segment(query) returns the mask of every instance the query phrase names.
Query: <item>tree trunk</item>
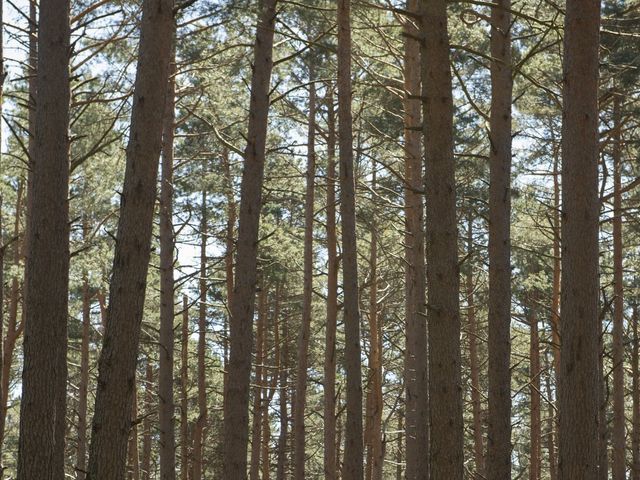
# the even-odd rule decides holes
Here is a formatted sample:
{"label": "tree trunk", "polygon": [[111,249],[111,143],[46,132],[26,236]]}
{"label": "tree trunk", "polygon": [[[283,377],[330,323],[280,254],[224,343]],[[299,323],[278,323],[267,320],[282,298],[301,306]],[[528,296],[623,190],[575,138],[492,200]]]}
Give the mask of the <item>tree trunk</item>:
{"label": "tree trunk", "polygon": [[190,438],[188,424],[188,384],[189,380],[188,376],[189,326],[189,312],[188,297],[183,294],[183,303],[181,333],[181,353],[180,376],[181,380],[180,433],[181,442],[180,453],[180,476],[181,480],[188,480],[189,468],[189,456]]}
{"label": "tree trunk", "polygon": [[430,173],[426,176],[427,272],[427,315],[429,330],[429,389],[431,433],[430,474],[435,479],[461,480],[463,476],[463,433],[459,302],[459,270],[457,254],[457,240],[455,166],[453,156],[453,106],[446,4],[444,0],[422,0],[424,41],[422,45],[423,130],[425,139],[426,170]]}
{"label": "tree trunk", "polygon": [[233,180],[228,149],[223,149],[223,159],[225,172],[227,205],[227,220],[225,244],[225,275],[227,300],[224,330],[223,349],[224,387],[225,392],[228,379],[228,351],[229,347],[228,336],[229,322],[233,299],[234,277],[234,233],[237,216],[237,210],[234,192]]}
{"label": "tree trunk", "polygon": [[473,219],[470,214],[468,221],[467,238],[467,252],[469,265],[466,275],[466,284],[467,304],[469,351],[470,362],[472,411],[474,431],[474,457],[476,472],[474,478],[482,479],[485,478],[485,462],[483,442],[482,423],[482,411],[480,383],[480,361],[478,357],[478,331],[474,290],[475,286],[473,276]]}
{"label": "tree trunk", "polygon": [[[88,420],[87,417],[88,397],[89,375],[89,348],[91,321],[91,297],[88,278],[88,273],[84,270],[83,275],[82,298],[82,326],[81,349],[80,372],[80,379],[78,397],[78,414],[76,460],[77,480],[84,480],[86,473],[87,431]],[[86,217],[83,222],[83,235],[85,242],[89,242],[88,235],[88,225]]]}
{"label": "tree trunk", "polygon": [[623,246],[621,176],[622,163],[621,140],[621,97],[615,92],[613,111],[613,166],[614,188],[613,235],[614,300],[613,331],[613,421],[612,434],[612,480],[626,480],[626,469],[625,454],[626,450],[625,433],[625,404],[624,393],[625,389],[624,368],[624,299],[623,270]]}
{"label": "tree trunk", "polygon": [[[552,480],[556,480],[558,475],[557,466],[557,461],[555,441],[555,435],[556,417],[553,403],[553,392],[551,386],[551,374],[548,374],[545,381],[546,394],[549,400],[548,404],[547,423],[547,432],[546,436],[547,440],[547,453],[548,457],[549,479]],[[549,371],[552,362],[547,360],[545,355],[545,368]]]}
{"label": "tree trunk", "polygon": [[316,162],[315,143],[316,88],[313,67],[309,64],[309,102],[307,148],[307,161],[305,207],[304,259],[303,263],[303,307],[301,328],[298,340],[297,370],[293,424],[294,428],[294,480],[305,480],[305,447],[306,443],[305,428],[305,418],[308,359],[312,314],[313,272],[313,234],[315,179]]}
{"label": "tree trunk", "polygon": [[261,0],[260,10],[254,50],[254,65],[251,88],[250,112],[244,168],[241,189],[241,199],[237,247],[235,281],[230,326],[230,354],[227,387],[224,400],[224,478],[231,480],[246,479],[247,466],[249,386],[251,370],[251,357],[253,338],[253,320],[255,305],[258,235],[262,198],[271,73],[273,65],[272,54],[277,0]]}
{"label": "tree trunk", "polygon": [[554,146],[553,184],[554,188],[553,231],[553,273],[552,294],[551,317],[552,339],[553,362],[556,378],[557,380],[560,370],[560,298],[561,294],[560,290],[561,286],[561,234],[560,211],[561,207],[560,188],[560,178],[558,154]]}
{"label": "tree trunk", "polygon": [[362,410],[362,387],[359,302],[356,232],[355,189],[351,101],[352,97],[351,76],[351,37],[350,0],[338,0],[337,10],[338,32],[338,70],[340,181],[341,190],[340,201],[340,208],[342,219],[343,285],[344,297],[345,355],[345,366],[347,381],[347,414],[345,438],[345,448],[343,476],[350,480],[363,480],[363,433]]}
{"label": "tree trunk", "polygon": [[153,408],[155,410],[155,402],[153,384],[153,380],[154,374],[151,359],[147,356],[145,376],[145,416],[143,422],[143,442],[141,468],[143,480],[150,480],[151,478],[152,425],[151,417]]}
{"label": "tree trunk", "polygon": [[175,411],[173,385],[174,355],[174,320],[175,316],[174,273],[175,245],[173,227],[173,183],[175,103],[175,76],[176,72],[175,57],[175,39],[172,50],[163,131],[162,162],[160,205],[160,304],[159,371],[158,381],[160,445],[160,480],[175,480],[176,474],[175,454],[176,450],[175,431]]}
{"label": "tree trunk", "polygon": [[530,368],[529,374],[531,403],[530,412],[530,424],[531,446],[529,476],[529,480],[540,480],[541,476],[541,399],[540,390],[541,386],[540,377],[541,373],[540,364],[539,339],[536,296],[530,300],[529,311],[530,335]]}
{"label": "tree trunk", "polygon": [[174,0],[144,0],[140,43],[125,175],[112,276],[110,284],[110,297],[102,351],[100,356],[98,385],[90,451],[88,479],[93,480],[117,480],[122,478],[125,468],[127,437],[130,426],[129,418],[135,385],[135,375],[149,262],[159,156],[162,144],[162,132],[174,27],[173,12]]}
{"label": "tree trunk", "polygon": [[138,444],[138,427],[136,421],[138,416],[137,399],[137,389],[134,393],[133,403],[131,417],[132,426],[130,431],[128,451],[129,461],[129,467],[130,469],[128,477],[131,480],[140,480],[140,468]]}
{"label": "tree trunk", "polygon": [[631,480],[640,480],[640,374],[639,361],[638,357],[640,353],[638,330],[638,306],[634,302],[633,306],[632,321],[633,349],[632,362],[632,401],[632,455]]}
{"label": "tree trunk", "polygon": [[[405,287],[406,343],[405,358],[406,452],[406,480],[427,480],[429,476],[428,391],[427,356],[427,330],[425,306],[425,264],[424,207],[423,198],[424,180],[420,131],[421,121],[421,113],[420,90],[421,86],[419,29],[410,18],[404,23],[405,39],[404,80],[405,92],[404,104],[405,174],[405,256],[406,260],[405,275]],[[407,10],[414,13],[419,11],[418,0],[407,0]]]}
{"label": "tree trunk", "polygon": [[510,183],[511,157],[511,115],[512,93],[511,44],[510,30],[511,26],[510,0],[498,0],[492,5],[491,22],[491,73],[492,93],[490,123],[490,175],[489,198],[489,299],[488,353],[489,361],[487,469],[487,480],[503,480],[511,477],[511,376],[510,365],[511,343],[510,331],[511,319],[511,266],[510,223],[511,201]]}
{"label": "tree trunk", "polygon": [[[280,433],[278,441],[277,454],[277,469],[276,480],[285,480],[286,476],[287,460],[287,446],[289,421],[289,417],[287,404],[288,400],[288,374],[289,364],[288,359],[289,355],[288,342],[289,340],[287,318],[282,318],[282,346],[278,360],[279,384],[279,403]],[[279,284],[276,289],[276,301],[278,301],[281,293]],[[279,328],[279,325],[274,328]]]}
{"label": "tree trunk", "polygon": [[69,208],[68,203],[69,171],[69,55],[70,51],[69,0],[51,0],[40,5],[39,47],[37,89],[40,95],[36,105],[33,156],[32,208],[29,214],[27,239],[29,255],[27,259],[25,303],[26,307],[19,450],[18,457],[18,479],[57,479],[64,478],[67,362],[66,364],[69,266]]}
{"label": "tree trunk", "polygon": [[598,62],[600,7],[600,0],[568,0],[565,16],[562,169],[562,285],[561,360],[559,384],[559,480],[577,479],[590,480],[598,479],[598,402],[599,396],[598,365],[599,351],[598,302],[599,298],[598,277],[599,246],[598,241],[599,213],[598,178]]}
{"label": "tree trunk", "polygon": [[260,281],[260,289],[258,293],[258,311],[256,345],[256,359],[255,374],[253,392],[253,414],[250,462],[250,480],[259,480],[262,428],[262,406],[263,402],[262,395],[264,384],[265,342],[267,331],[267,289],[263,275]]}
{"label": "tree trunk", "polygon": [[198,393],[197,398],[199,415],[195,424],[193,446],[193,480],[200,480],[203,476],[203,449],[205,442],[205,430],[207,426],[208,418],[206,391],[206,341],[207,319],[207,251],[206,251],[208,235],[207,198],[207,192],[203,188],[202,195],[200,234],[201,235],[200,252],[199,298],[198,336],[197,355],[197,377]]}

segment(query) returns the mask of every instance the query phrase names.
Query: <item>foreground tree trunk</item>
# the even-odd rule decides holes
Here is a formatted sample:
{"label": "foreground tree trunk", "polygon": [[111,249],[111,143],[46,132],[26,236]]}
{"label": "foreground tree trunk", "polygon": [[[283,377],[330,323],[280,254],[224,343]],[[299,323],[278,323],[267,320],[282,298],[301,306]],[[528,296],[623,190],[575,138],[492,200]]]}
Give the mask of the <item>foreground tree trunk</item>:
{"label": "foreground tree trunk", "polygon": [[562,295],[561,350],[559,384],[559,480],[593,480],[598,478],[598,445],[599,369],[598,266],[599,247],[598,242],[599,212],[598,179],[598,81],[600,0],[568,0],[565,16],[562,169]]}
{"label": "foreground tree trunk", "polygon": [[310,84],[309,89],[309,112],[308,120],[306,188],[305,203],[305,223],[303,273],[303,305],[301,329],[298,340],[297,372],[293,421],[294,431],[294,480],[305,480],[305,446],[306,442],[305,427],[306,392],[308,377],[308,355],[311,330],[313,282],[313,235],[315,180],[316,161],[315,142],[316,90],[314,80],[313,68],[310,64],[309,69]]}
{"label": "foreground tree trunk", "polygon": [[431,461],[430,474],[434,479],[463,480],[463,429],[461,372],[459,298],[459,270],[457,254],[457,238],[455,168],[453,153],[453,105],[446,4],[444,0],[422,0],[424,42],[422,50],[423,112],[423,130],[425,138],[426,176],[427,285],[428,293],[427,315],[429,330],[429,389],[431,436]]}
{"label": "foreground tree trunk", "polygon": [[40,16],[37,88],[39,96],[35,112],[35,126],[32,163],[32,205],[29,213],[27,238],[28,250],[25,283],[25,302],[26,308],[19,447],[18,458],[18,479],[25,480],[37,479],[42,480],[64,478],[67,363],[66,364],[69,266],[69,214],[68,197],[69,175],[69,57],[70,51],[69,0],[51,0],[40,5]]}
{"label": "foreground tree trunk", "polygon": [[167,95],[163,130],[162,165],[160,203],[160,303],[159,374],[158,378],[160,449],[160,480],[175,480],[176,476],[175,453],[176,449],[175,432],[175,411],[173,385],[174,361],[174,321],[175,313],[174,282],[174,268],[175,246],[173,227],[173,184],[175,101],[175,40],[174,40]]}
{"label": "foreground tree trunk", "polygon": [[510,30],[511,26],[510,0],[497,0],[492,6],[491,23],[491,74],[492,92],[490,125],[489,242],[489,304],[488,351],[489,361],[487,469],[487,480],[503,480],[511,477],[511,377],[510,365],[511,343],[510,331],[511,319],[511,262],[510,223],[511,201],[510,181],[511,159],[511,115],[512,93],[511,46]]}
{"label": "foreground tree trunk", "polygon": [[127,160],[120,212],[104,339],[99,364],[98,386],[92,432],[88,473],[89,480],[120,480],[124,474],[131,408],[135,385],[135,374],[149,262],[159,156],[162,142],[162,132],[174,27],[173,12],[173,0],[144,0],[143,13],[137,72],[133,103],[129,144],[127,148]]}
{"label": "foreground tree trunk", "polygon": [[347,412],[343,477],[349,480],[362,480],[363,474],[362,374],[361,367],[360,323],[356,234],[355,190],[351,101],[352,97],[351,84],[351,37],[350,0],[338,0],[337,10],[338,32],[338,69],[340,182],[341,189],[340,208],[342,219],[343,284],[344,298],[345,349],[345,365],[347,381]]}
{"label": "foreground tree trunk", "polygon": [[[405,171],[405,245],[405,255],[406,261],[405,276],[406,348],[405,352],[406,458],[406,480],[427,480],[429,475],[428,394],[427,361],[427,325],[425,311],[425,262],[424,209],[423,194],[424,182],[420,128],[421,122],[421,111],[420,90],[421,86],[419,30],[412,18],[405,20],[404,29],[406,34],[405,43],[404,81],[405,91],[404,107]],[[407,0],[407,10],[415,14],[419,11],[418,0]]]}
{"label": "foreground tree trunk", "polygon": [[230,480],[243,480],[247,474],[248,418],[249,394],[257,270],[258,235],[262,198],[271,73],[273,65],[272,54],[277,0],[263,0],[260,4],[260,10],[254,50],[254,67],[251,86],[250,114],[241,191],[235,279],[230,326],[230,354],[227,387],[224,400],[224,478]]}

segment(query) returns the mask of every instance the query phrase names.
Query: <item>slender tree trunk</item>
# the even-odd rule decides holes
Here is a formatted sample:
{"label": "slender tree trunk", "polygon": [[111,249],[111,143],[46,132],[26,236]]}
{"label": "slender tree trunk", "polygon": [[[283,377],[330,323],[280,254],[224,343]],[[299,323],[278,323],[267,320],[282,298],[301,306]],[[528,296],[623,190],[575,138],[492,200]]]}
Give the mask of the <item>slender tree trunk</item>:
{"label": "slender tree trunk", "polygon": [[463,429],[461,372],[459,298],[459,270],[457,254],[457,240],[455,166],[453,156],[453,106],[446,4],[444,0],[422,0],[424,41],[422,47],[423,117],[427,178],[426,182],[427,282],[428,295],[427,316],[429,328],[429,390],[431,434],[430,473],[433,479],[461,480],[463,476]]}
{"label": "slender tree trunk", "polygon": [[474,290],[473,267],[473,218],[469,215],[467,234],[467,251],[469,266],[467,270],[466,277],[468,329],[471,383],[472,414],[473,418],[474,433],[473,437],[474,441],[474,458],[476,470],[475,478],[481,479],[485,478],[485,463],[482,428],[482,412],[480,382],[480,361],[478,357],[478,347],[477,343],[478,335],[478,331]]}
{"label": "slender tree trunk", "polygon": [[621,97],[615,93],[613,111],[613,159],[614,197],[613,234],[614,286],[613,344],[613,417],[612,440],[612,480],[625,480],[626,476],[625,405],[624,393],[625,389],[624,368],[624,296],[623,273],[623,247],[621,173],[622,164],[621,139]]}
{"label": "slender tree trunk", "polygon": [[251,88],[250,113],[241,194],[236,262],[236,272],[230,326],[230,352],[227,388],[224,401],[224,478],[230,480],[246,479],[247,466],[249,386],[251,370],[251,357],[253,338],[253,322],[256,286],[258,233],[262,198],[271,73],[273,65],[272,54],[277,0],[261,0],[260,10],[254,50],[254,65]]}
{"label": "slender tree trunk", "polygon": [[39,50],[37,88],[40,96],[36,106],[33,157],[33,202],[28,221],[29,225],[27,238],[29,254],[27,259],[25,300],[26,314],[18,463],[18,479],[57,479],[64,478],[67,362],[66,364],[69,266],[69,220],[68,216],[69,154],[69,55],[70,51],[69,0],[51,0],[40,5]]}
{"label": "slender tree trunk", "polygon": [[[277,480],[283,480],[286,478],[287,458],[287,447],[289,421],[289,417],[287,404],[288,400],[288,373],[289,365],[288,358],[289,354],[288,345],[289,340],[287,318],[282,318],[282,347],[280,350],[280,355],[278,360],[279,384],[279,403],[280,433],[278,441],[277,454],[277,472],[276,476]],[[276,301],[279,301],[281,292],[279,284],[276,289]],[[279,328],[279,325],[274,328]]]}
{"label": "slender tree trunk", "polygon": [[307,373],[308,365],[308,355],[311,329],[312,311],[313,277],[313,234],[315,179],[316,162],[315,141],[316,90],[314,80],[313,66],[309,65],[309,102],[307,148],[307,161],[305,207],[304,259],[303,272],[303,307],[301,328],[298,340],[297,370],[293,424],[294,428],[294,480],[305,480],[305,447],[306,443],[305,426],[306,392],[308,377]]}
{"label": "slender tree trunk", "polygon": [[258,313],[256,343],[256,359],[255,374],[253,392],[253,414],[250,462],[250,480],[259,480],[262,427],[262,406],[263,402],[262,395],[264,384],[265,343],[267,324],[267,291],[263,274],[260,283],[260,288],[258,294]]}
{"label": "slender tree trunk", "polygon": [[350,0],[338,0],[337,10],[338,30],[338,70],[340,173],[340,184],[341,188],[340,205],[342,220],[343,284],[344,298],[345,350],[345,365],[347,381],[347,416],[345,438],[345,448],[343,476],[350,480],[361,480],[363,476],[363,438],[361,351],[360,340],[360,323],[356,234],[355,187],[353,149],[352,114],[351,109],[352,94],[351,87],[351,37]]}
{"label": "slender tree trunk", "polygon": [[553,360],[555,374],[557,380],[560,370],[560,325],[561,267],[561,234],[560,211],[561,210],[559,161],[557,153],[554,153],[553,179],[554,191],[553,228],[553,273],[552,294],[551,317]]}
{"label": "slender tree trunk", "polygon": [[[420,128],[421,124],[421,82],[419,28],[408,18],[404,23],[405,39],[404,82],[405,90],[404,108],[405,168],[405,246],[406,267],[405,272],[405,282],[406,348],[405,352],[406,416],[406,480],[427,480],[429,476],[428,392],[427,355],[427,327],[425,307],[425,262],[424,209],[423,196],[424,182]],[[418,0],[407,0],[407,10],[417,14],[419,10]]]}
{"label": "slender tree trunk", "polygon": [[599,246],[598,241],[599,213],[598,178],[598,64],[600,0],[567,0],[565,22],[564,57],[562,197],[562,289],[561,356],[559,392],[559,480],[577,479],[590,480],[598,479],[598,404],[600,384],[598,380],[599,336],[598,302],[599,298],[598,277]]}
{"label": "slender tree trunk", "polygon": [[188,376],[189,326],[189,312],[188,297],[183,294],[182,311],[181,338],[181,354],[180,375],[181,381],[180,385],[181,389],[180,420],[180,476],[181,480],[188,480],[189,466],[189,458],[190,438],[188,424],[188,384],[189,380]]}
{"label": "slender tree trunk", "polygon": [[203,189],[202,194],[200,236],[201,234],[200,253],[199,300],[197,360],[198,409],[199,415],[195,425],[193,447],[193,480],[201,480],[203,476],[203,449],[205,442],[205,432],[208,420],[208,416],[206,396],[206,368],[205,363],[206,351],[207,309],[207,251],[206,251],[208,235],[207,198],[207,192]]}
{"label": "slender tree trunk", "polygon": [[638,357],[640,353],[638,330],[638,306],[634,302],[632,317],[633,352],[632,359],[632,425],[632,457],[631,480],[640,480],[640,374],[639,361]]}
{"label": "slender tree trunk", "polygon": [[404,456],[403,448],[404,440],[403,430],[404,431],[403,413],[401,409],[398,413],[398,436],[397,440],[396,465],[396,480],[403,480],[403,468],[402,468]]}
{"label": "slender tree trunk", "polygon": [[138,427],[136,421],[138,416],[137,399],[137,389],[134,393],[133,405],[131,414],[132,426],[129,437],[129,442],[128,451],[130,472],[129,477],[132,480],[140,480],[140,466],[138,444]]}
{"label": "slender tree trunk", "polygon": [[[556,417],[553,403],[553,392],[551,386],[551,374],[546,376],[545,382],[546,394],[549,400],[548,404],[547,421],[547,430],[548,432],[546,436],[547,442],[547,452],[548,458],[549,478],[551,480],[556,480],[558,475],[556,450],[555,441],[555,437]],[[547,360],[545,354],[545,359],[546,363],[545,368],[550,372],[550,365],[552,362]]]}
{"label": "slender tree trunk", "polygon": [[336,142],[336,133],[333,86],[329,83],[327,97],[327,107],[328,111],[327,124],[328,131],[327,144],[327,190],[326,227],[327,249],[327,267],[326,333],[325,342],[324,373],[323,391],[324,421],[323,431],[324,437],[324,476],[326,480],[336,480],[337,476],[336,467],[336,448],[335,444],[336,432],[336,339],[338,308],[338,279],[339,261],[337,251],[336,213],[336,168],[335,164]]}
{"label": "slender tree trunk", "polygon": [[[84,480],[86,474],[87,430],[88,421],[87,417],[88,397],[89,375],[89,348],[91,321],[91,314],[90,310],[91,302],[91,297],[88,277],[88,273],[84,270],[83,275],[82,298],[82,327],[81,348],[80,371],[80,379],[78,397],[78,414],[76,460],[77,480]],[[83,222],[83,235],[85,242],[88,242],[88,225],[86,217]]]}
{"label": "slender tree trunk", "polygon": [[223,157],[226,185],[227,209],[227,220],[225,244],[225,273],[227,301],[224,329],[223,349],[224,385],[225,392],[228,379],[228,351],[229,347],[228,336],[229,322],[233,299],[234,277],[234,233],[237,216],[237,210],[234,192],[233,180],[228,150],[225,148],[223,152]]}
{"label": "slender tree trunk", "polygon": [[[4,335],[4,331],[5,281],[5,255],[7,246],[3,241],[4,233],[4,226],[2,220],[3,197],[0,193],[0,362],[3,360],[2,341]],[[4,61],[4,45],[2,35],[0,35],[0,118],[2,118],[3,112],[4,88],[4,84],[6,77]],[[0,1],[0,32],[4,32],[4,24],[3,5]],[[2,438],[0,435],[0,478],[3,474],[2,456],[3,446]],[[3,366],[0,364],[0,399],[2,396],[2,376]],[[2,153],[0,150],[0,171],[4,165]],[[15,216],[19,218],[21,212],[17,209]],[[0,146],[3,140],[2,132],[0,132]]]}
{"label": "slender tree trunk", "polygon": [[598,454],[597,458],[598,468],[598,480],[608,480],[609,476],[608,437],[609,433],[608,422],[608,417],[609,389],[607,380],[605,379],[604,364],[605,349],[604,344],[604,331],[603,318],[598,318],[598,369],[596,373],[598,386],[598,440],[597,444]]}
{"label": "slender tree trunk", "polygon": [[540,480],[541,476],[541,397],[540,390],[541,386],[540,377],[541,373],[540,362],[538,320],[537,313],[536,297],[534,296],[529,305],[530,341],[530,369],[529,373],[531,405],[530,410],[530,424],[531,446],[529,476],[529,480]]}
{"label": "slender tree trunk", "polygon": [[511,46],[510,30],[511,26],[510,0],[496,0],[492,6],[491,21],[491,74],[492,92],[490,125],[489,242],[489,304],[488,353],[489,361],[487,469],[487,480],[503,480],[511,477],[511,376],[510,365],[511,343],[510,331],[511,319],[511,266],[510,223],[511,201],[510,183],[511,157],[511,115],[512,93]]}
{"label": "slender tree trunk", "polygon": [[160,447],[160,480],[175,480],[176,474],[175,453],[176,449],[175,434],[175,411],[173,385],[174,355],[174,320],[175,316],[174,273],[175,245],[173,227],[173,183],[175,103],[175,41],[174,39],[170,69],[163,130],[162,163],[160,203],[160,279],[161,284],[159,370],[158,380]]}
{"label": "slender tree trunk", "polygon": [[110,284],[110,296],[103,345],[99,362],[98,385],[90,451],[88,480],[120,480],[124,474],[131,407],[135,385],[135,374],[149,262],[159,156],[162,144],[162,132],[174,27],[173,12],[174,0],[144,0],[140,44],[126,167],[112,276]]}
{"label": "slender tree trunk", "polygon": [[147,356],[145,375],[145,416],[143,422],[143,442],[141,468],[142,472],[142,480],[151,480],[152,427],[151,413],[155,406],[155,399],[153,385],[153,380],[154,374],[151,359]]}

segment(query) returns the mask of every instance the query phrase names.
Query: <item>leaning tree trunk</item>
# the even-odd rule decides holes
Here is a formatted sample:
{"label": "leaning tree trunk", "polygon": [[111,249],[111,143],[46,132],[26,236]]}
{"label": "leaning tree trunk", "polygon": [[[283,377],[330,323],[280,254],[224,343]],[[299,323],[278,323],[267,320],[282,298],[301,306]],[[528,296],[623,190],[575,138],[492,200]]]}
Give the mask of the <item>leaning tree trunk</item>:
{"label": "leaning tree trunk", "polygon": [[[420,94],[421,82],[419,28],[413,23],[416,19],[408,18],[404,23],[405,39],[404,80],[405,90],[404,108],[405,170],[405,256],[406,260],[405,275],[405,284],[406,346],[404,363],[406,389],[405,394],[406,416],[406,480],[427,480],[429,476],[428,394],[427,355],[427,327],[425,313],[425,250],[423,190],[424,182],[420,128],[421,122],[421,107]],[[419,11],[418,0],[407,0],[407,10],[415,14]]]}
{"label": "leaning tree trunk", "polygon": [[305,480],[305,450],[306,440],[305,421],[306,395],[308,376],[308,355],[311,330],[313,282],[313,239],[314,205],[316,158],[315,148],[316,114],[316,91],[313,67],[309,65],[309,75],[310,79],[307,148],[307,158],[305,212],[304,250],[303,269],[303,306],[301,328],[298,340],[297,373],[293,411],[294,465],[294,480]]}
{"label": "leaning tree trunk", "polygon": [[511,343],[510,331],[511,319],[511,268],[510,221],[511,203],[510,180],[511,158],[511,115],[512,93],[511,44],[510,30],[511,26],[510,0],[498,0],[492,5],[491,24],[491,74],[492,92],[490,124],[489,244],[488,357],[488,415],[487,480],[503,480],[511,477],[511,380],[510,365]]}
{"label": "leaning tree trunk", "polygon": [[356,232],[355,190],[351,98],[352,100],[351,75],[351,37],[350,0],[338,0],[337,10],[338,32],[338,73],[340,181],[341,192],[340,207],[342,223],[343,281],[344,303],[345,347],[345,366],[347,381],[347,412],[343,477],[350,480],[361,480],[363,476],[363,432],[362,409],[362,387],[359,302]]}
{"label": "leaning tree trunk", "polygon": [[593,480],[598,478],[598,456],[599,359],[598,271],[599,251],[598,238],[599,216],[598,177],[598,81],[600,6],[600,0],[567,0],[565,19],[562,160],[562,245],[561,350],[559,384],[559,480]]}
{"label": "leaning tree trunk", "polygon": [[257,251],[264,171],[271,73],[273,65],[272,56],[277,0],[261,0],[260,11],[254,50],[254,65],[251,87],[250,113],[243,176],[241,186],[241,198],[237,247],[235,280],[230,325],[230,352],[227,387],[224,400],[224,478],[230,480],[246,479],[247,469],[248,420],[249,395],[253,333],[253,323],[257,274]]}
{"label": "leaning tree trunk", "polygon": [[124,474],[131,408],[135,385],[135,375],[149,262],[159,156],[162,142],[162,134],[174,25],[173,14],[174,0],[144,0],[140,43],[125,175],[107,315],[103,345],[99,362],[99,373],[88,470],[88,480],[120,480]]}
{"label": "leaning tree trunk", "polygon": [[446,4],[445,0],[421,0],[423,13],[422,24],[424,39],[422,46],[423,129],[425,139],[426,175],[427,273],[427,317],[429,329],[429,390],[431,434],[430,473],[433,479],[461,480],[463,476],[463,431],[459,302],[459,269],[457,253],[457,240],[455,166],[453,155],[453,105]]}
{"label": "leaning tree trunk", "polygon": [[18,479],[64,479],[66,410],[68,285],[69,275],[69,214],[68,197],[69,175],[69,57],[70,51],[69,0],[51,0],[40,4],[40,16],[37,88],[39,95],[35,113],[35,126],[32,165],[32,207],[29,213],[27,241],[29,254],[27,258],[25,303],[26,307],[18,464]]}

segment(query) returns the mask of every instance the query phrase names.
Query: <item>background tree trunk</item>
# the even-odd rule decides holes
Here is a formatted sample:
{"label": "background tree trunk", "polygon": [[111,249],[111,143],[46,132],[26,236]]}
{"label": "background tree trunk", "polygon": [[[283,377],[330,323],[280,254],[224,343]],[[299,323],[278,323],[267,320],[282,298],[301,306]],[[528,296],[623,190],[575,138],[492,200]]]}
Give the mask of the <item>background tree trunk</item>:
{"label": "background tree trunk", "polygon": [[188,416],[188,385],[189,379],[188,375],[189,329],[189,310],[188,297],[184,294],[182,305],[181,346],[181,376],[181,380],[180,433],[180,476],[181,480],[188,480],[189,468],[190,465],[189,460],[190,455],[189,452],[191,441],[189,433]]}
{"label": "background tree trunk", "polygon": [[530,369],[529,373],[531,402],[530,419],[531,446],[529,476],[529,480],[540,480],[541,476],[541,396],[540,392],[541,384],[540,379],[541,371],[540,367],[539,336],[537,310],[537,294],[530,299],[529,312],[530,334]]}

